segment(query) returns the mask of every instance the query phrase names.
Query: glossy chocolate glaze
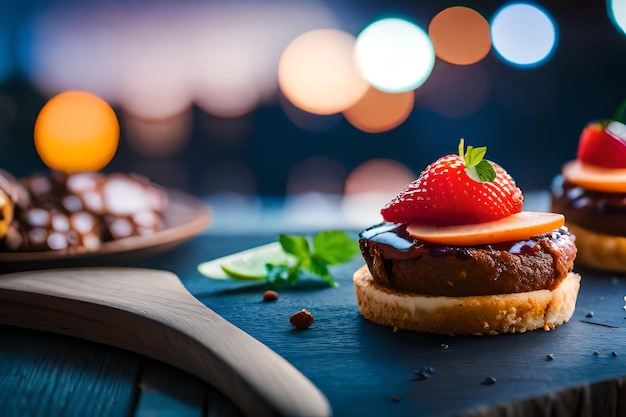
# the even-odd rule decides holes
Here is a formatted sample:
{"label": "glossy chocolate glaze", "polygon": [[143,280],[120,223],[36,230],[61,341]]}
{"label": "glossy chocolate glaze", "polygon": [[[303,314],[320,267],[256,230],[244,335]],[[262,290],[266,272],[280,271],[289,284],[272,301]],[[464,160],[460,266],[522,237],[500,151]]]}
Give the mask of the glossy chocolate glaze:
{"label": "glossy chocolate glaze", "polygon": [[453,246],[429,243],[412,237],[406,230],[407,225],[384,222],[363,230],[360,234],[359,244],[363,256],[374,279],[382,285],[403,291],[426,295],[463,296],[513,293],[555,288],[573,268],[576,251],[573,237],[565,227],[523,240],[476,246]]}
{"label": "glossy chocolate glaze", "polygon": [[[415,258],[427,254],[433,257],[440,257],[452,255],[460,259],[469,259],[472,255],[472,250],[479,249],[505,251],[518,255],[531,255],[541,250],[538,241],[539,237],[518,241],[511,241],[470,247],[460,246],[451,246],[429,243],[412,237],[406,230],[408,225],[384,222],[366,229],[360,233],[360,238],[377,243],[384,252],[384,259],[406,259]],[[570,235],[566,228],[559,228],[549,234],[542,235],[542,237],[548,237],[556,242],[563,235]]]}
{"label": "glossy chocolate glaze", "polygon": [[585,189],[566,180],[561,176],[557,176],[552,183],[551,194],[551,211],[561,213],[565,216],[567,222],[578,225],[595,232],[615,236],[626,236],[626,193],[609,193]]}

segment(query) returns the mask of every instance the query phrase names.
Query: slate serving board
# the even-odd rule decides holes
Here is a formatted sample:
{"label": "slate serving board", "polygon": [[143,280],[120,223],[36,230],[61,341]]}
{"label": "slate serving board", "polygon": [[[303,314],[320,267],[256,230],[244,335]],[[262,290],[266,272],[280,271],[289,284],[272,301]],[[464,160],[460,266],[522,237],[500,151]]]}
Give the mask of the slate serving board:
{"label": "slate serving board", "polygon": [[[197,263],[272,241],[276,237],[264,235],[229,236],[201,235],[156,258],[146,260],[141,266],[175,271],[191,294],[218,314],[279,354],[307,377],[328,398],[334,416],[514,416],[529,415],[552,416],[614,416],[624,412],[624,376],[626,372],[626,301],[626,277],[581,270],[582,282],[576,310],[570,322],[550,332],[537,331],[520,334],[482,337],[434,335],[398,331],[369,322],[359,315],[350,276],[364,262],[359,259],[332,270],[340,287],[330,288],[314,280],[307,280],[292,288],[279,289],[280,299],[272,303],[262,302],[264,284],[208,280],[195,271]],[[15,358],[25,371],[52,369],[59,362],[53,357],[36,363],[29,352]],[[289,315],[302,308],[310,310],[316,319],[306,331],[295,330],[288,322]],[[433,369],[427,378],[418,377],[425,367]],[[494,384],[483,384],[488,377],[496,379]],[[0,377],[0,390],[8,388]]]}
{"label": "slate serving board", "polygon": [[[626,277],[577,269],[582,279],[576,310],[571,321],[551,332],[540,330],[519,334],[492,336],[456,336],[420,334],[392,329],[369,322],[359,315],[351,281],[352,273],[364,263],[358,257],[350,264],[335,268],[335,277],[341,286],[330,289],[313,281],[306,282],[295,288],[279,290],[281,297],[278,302],[269,304],[260,301],[264,287],[234,282],[206,282],[201,278],[192,278],[186,283],[201,300],[285,357],[313,381],[328,398],[335,414],[340,416],[421,415],[425,416],[486,415],[497,411],[504,415],[525,415],[525,407],[540,407],[542,415],[600,415],[613,416],[620,406],[617,402],[621,377],[626,374],[626,301]],[[287,320],[289,315],[301,308],[308,308],[316,318],[310,329],[304,332],[292,331]],[[434,368],[432,374],[423,379],[418,375],[425,367]],[[483,384],[487,378],[495,378],[496,384]]]}

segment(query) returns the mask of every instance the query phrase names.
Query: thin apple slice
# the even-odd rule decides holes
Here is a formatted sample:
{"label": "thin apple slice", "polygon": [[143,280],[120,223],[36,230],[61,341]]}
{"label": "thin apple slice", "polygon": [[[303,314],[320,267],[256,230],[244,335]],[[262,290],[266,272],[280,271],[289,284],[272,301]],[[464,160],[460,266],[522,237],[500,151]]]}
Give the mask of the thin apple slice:
{"label": "thin apple slice", "polygon": [[562,174],[565,179],[585,189],[604,192],[610,192],[619,193],[626,192],[626,169],[611,169],[598,167],[584,163],[578,160],[574,160],[567,163],[563,166]]}
{"label": "thin apple slice", "polygon": [[434,243],[458,246],[468,246],[521,240],[554,230],[564,225],[564,218],[563,214],[539,212],[523,211],[499,220],[477,224],[461,225],[438,227],[428,226],[412,223],[407,228],[408,233],[418,239]]}

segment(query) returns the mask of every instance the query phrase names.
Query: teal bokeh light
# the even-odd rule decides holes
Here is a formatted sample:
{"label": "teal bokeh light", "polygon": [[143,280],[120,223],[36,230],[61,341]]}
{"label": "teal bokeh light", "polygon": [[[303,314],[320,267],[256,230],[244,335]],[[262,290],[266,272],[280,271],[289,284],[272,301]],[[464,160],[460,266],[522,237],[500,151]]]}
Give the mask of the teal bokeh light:
{"label": "teal bokeh light", "polygon": [[607,12],[611,20],[615,27],[619,30],[622,35],[626,35],[626,0],[607,0]]}

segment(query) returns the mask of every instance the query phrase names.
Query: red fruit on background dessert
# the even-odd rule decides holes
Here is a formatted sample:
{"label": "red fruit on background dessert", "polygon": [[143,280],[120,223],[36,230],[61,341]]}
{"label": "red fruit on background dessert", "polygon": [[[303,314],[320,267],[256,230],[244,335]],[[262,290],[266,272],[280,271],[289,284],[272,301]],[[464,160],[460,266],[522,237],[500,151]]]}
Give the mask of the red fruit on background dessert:
{"label": "red fruit on background dessert", "polygon": [[591,122],[584,127],[579,139],[576,159],[565,164],[560,175],[555,178],[551,191],[551,210],[565,215],[568,227],[577,238],[576,242],[578,248],[577,265],[613,272],[626,273],[626,126],[621,122],[626,104],[625,100],[611,121]]}
{"label": "red fruit on background dessert", "polygon": [[402,192],[380,211],[386,221],[398,223],[407,223],[413,221],[440,226],[479,223],[503,218],[522,210],[523,200],[522,193],[508,173],[496,163],[483,159],[486,152],[486,147],[476,148],[470,147],[464,152],[464,141],[460,140],[459,155],[447,155],[430,164],[421,174],[418,179],[409,184]]}
{"label": "red fruit on background dessert", "polygon": [[583,130],[580,137],[577,153],[577,159],[582,162],[600,167],[612,169],[626,168],[626,126],[620,122],[616,121],[607,122],[594,122],[587,125]]}
{"label": "red fruit on background dessert", "polygon": [[452,334],[488,334],[514,333],[537,329],[551,330],[569,320],[573,314],[580,284],[580,276],[572,272],[576,253],[574,237],[565,226],[562,214],[522,211],[523,195],[513,180],[501,166],[484,159],[486,148],[469,148],[464,152],[462,139],[458,155],[444,156],[427,167],[418,178],[381,210],[384,221],[360,232],[359,243],[365,264],[354,273],[353,280],[360,313],[370,321],[391,327],[415,331]]}

